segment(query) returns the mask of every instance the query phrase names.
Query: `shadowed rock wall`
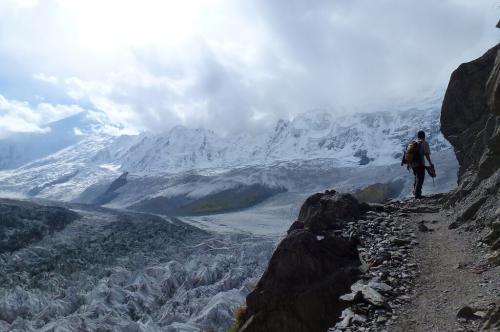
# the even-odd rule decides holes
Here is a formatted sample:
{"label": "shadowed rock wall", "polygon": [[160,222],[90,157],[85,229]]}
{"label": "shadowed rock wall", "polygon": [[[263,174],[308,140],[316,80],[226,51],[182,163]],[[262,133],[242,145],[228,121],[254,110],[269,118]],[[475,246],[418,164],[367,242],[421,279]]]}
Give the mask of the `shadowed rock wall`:
{"label": "shadowed rock wall", "polygon": [[487,224],[499,219],[500,213],[500,105],[500,43],[476,60],[462,64],[452,73],[443,103],[441,117],[441,129],[444,135],[453,146],[459,163],[459,179],[458,187],[452,195],[450,203],[457,211],[457,219],[459,223],[475,219]]}

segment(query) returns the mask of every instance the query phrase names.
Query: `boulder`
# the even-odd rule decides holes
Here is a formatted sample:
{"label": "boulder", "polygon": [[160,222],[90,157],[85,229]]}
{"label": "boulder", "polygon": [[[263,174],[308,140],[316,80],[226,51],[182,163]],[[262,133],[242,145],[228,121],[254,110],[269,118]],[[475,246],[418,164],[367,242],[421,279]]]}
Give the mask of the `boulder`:
{"label": "boulder", "polygon": [[492,229],[491,229],[488,234],[484,237],[483,242],[490,244],[494,243],[496,240],[500,238],[500,230]]}
{"label": "boulder", "polygon": [[328,327],[334,325],[345,305],[339,300],[339,296],[347,292],[359,273],[358,267],[360,263],[355,247],[345,239],[333,236],[327,236],[320,241],[312,232],[306,230],[296,230],[286,237],[280,244],[273,255],[266,271],[259,282],[256,289],[247,296],[247,310],[245,320],[252,319],[251,324],[247,325],[244,331],[325,331]]}
{"label": "boulder", "polygon": [[475,312],[478,311],[473,309],[469,306],[464,306],[459,310],[457,314],[457,318],[462,318],[467,320],[471,320],[480,319],[481,317],[477,315],[475,315]]}
{"label": "boulder", "polygon": [[[364,281],[359,280],[351,286],[351,293],[343,295],[341,299],[345,301],[350,301],[354,302],[357,301],[362,300],[376,306],[380,306],[386,303],[386,298],[377,291],[376,286],[378,285],[367,285],[362,282]],[[384,286],[390,287],[389,285],[383,284]]]}
{"label": "boulder", "polygon": [[491,253],[486,255],[486,260],[491,264],[496,265],[500,265],[500,250],[496,250]]}
{"label": "boulder", "polygon": [[306,199],[300,210],[298,220],[292,226],[290,230],[304,228],[318,234],[328,231],[341,229],[346,222],[356,220],[360,215],[368,210],[370,206],[358,202],[358,200],[349,194],[338,193],[333,190],[322,193],[318,193],[313,195]]}
{"label": "boulder", "polygon": [[308,198],[302,207],[297,222],[293,224],[286,238],[281,241],[273,255],[266,270],[255,289],[246,297],[247,309],[241,321],[239,331],[253,332],[279,331],[306,332],[325,331],[339,321],[341,312],[348,304],[338,298],[349,291],[352,284],[357,280],[361,263],[354,242],[327,231],[341,227],[346,220],[352,220],[361,214],[360,205],[351,195],[340,194],[333,191],[322,194],[315,194]]}

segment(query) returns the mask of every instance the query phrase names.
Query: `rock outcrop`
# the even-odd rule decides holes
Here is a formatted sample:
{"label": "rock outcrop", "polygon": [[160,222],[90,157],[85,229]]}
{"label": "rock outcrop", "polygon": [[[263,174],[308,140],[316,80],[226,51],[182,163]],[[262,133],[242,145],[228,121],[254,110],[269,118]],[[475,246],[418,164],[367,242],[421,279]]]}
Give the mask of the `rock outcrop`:
{"label": "rock outcrop", "polygon": [[[450,142],[454,149],[460,166],[459,171],[458,187],[450,196],[448,203],[456,213],[456,226],[467,222],[474,221],[481,227],[485,225],[491,227],[489,232],[482,241],[489,244],[494,251],[486,256],[487,261],[494,265],[500,265],[500,84],[500,43],[475,60],[461,65],[452,73],[443,103],[441,118],[441,129],[444,135]],[[496,330],[500,325],[500,311],[498,306],[489,310],[482,330]]]}
{"label": "rock outcrop", "polygon": [[306,332],[325,331],[336,322],[346,304],[338,298],[348,292],[359,274],[360,260],[355,246],[355,242],[334,234],[345,224],[358,218],[366,209],[366,205],[361,205],[353,196],[332,191],[313,195],[307,199],[301,209],[298,220],[292,225],[287,236],[279,245],[272,257],[266,271],[253,291],[247,296],[247,309],[240,326],[240,331],[302,331]]}
{"label": "rock outcrop", "polygon": [[309,196],[301,207],[297,221],[293,223],[288,232],[289,234],[292,230],[299,229],[306,229],[312,231],[313,233],[322,235],[326,232],[341,229],[346,222],[358,219],[361,214],[369,210],[369,206],[358,202],[356,198],[349,194],[338,193],[334,190],[324,192],[324,194],[320,193]]}
{"label": "rock outcrop", "polygon": [[[500,221],[500,70],[500,43],[475,60],[461,65],[452,73],[442,106],[441,123],[441,129],[444,135],[453,146],[460,166],[459,173],[458,188],[450,195],[449,204],[456,213],[456,226],[475,219],[480,225],[492,226],[492,230],[485,240],[496,248],[500,247],[500,230],[493,226]],[[490,262],[498,264],[500,260],[499,251],[491,255]]]}
{"label": "rock outcrop", "polygon": [[452,74],[443,102],[441,118],[441,129],[444,135],[450,142],[454,148],[459,165],[459,185],[453,194],[451,202],[459,209],[458,218],[464,221],[481,218],[488,222],[500,216],[498,206],[500,187],[500,43],[476,60],[460,65]]}

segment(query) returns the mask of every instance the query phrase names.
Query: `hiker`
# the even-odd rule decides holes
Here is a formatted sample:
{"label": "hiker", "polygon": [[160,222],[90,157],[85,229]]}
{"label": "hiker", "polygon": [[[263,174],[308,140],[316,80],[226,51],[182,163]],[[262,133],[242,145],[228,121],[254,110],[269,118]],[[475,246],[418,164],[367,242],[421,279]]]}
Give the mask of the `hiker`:
{"label": "hiker", "polygon": [[415,177],[414,182],[414,189],[413,193],[416,199],[422,198],[422,187],[424,182],[426,169],[425,162],[426,158],[433,172],[433,164],[430,158],[430,149],[429,145],[425,140],[425,132],[421,130],[417,133],[417,140],[411,143],[412,146],[408,148],[408,151],[413,150],[413,155],[409,161],[409,165],[412,169]]}

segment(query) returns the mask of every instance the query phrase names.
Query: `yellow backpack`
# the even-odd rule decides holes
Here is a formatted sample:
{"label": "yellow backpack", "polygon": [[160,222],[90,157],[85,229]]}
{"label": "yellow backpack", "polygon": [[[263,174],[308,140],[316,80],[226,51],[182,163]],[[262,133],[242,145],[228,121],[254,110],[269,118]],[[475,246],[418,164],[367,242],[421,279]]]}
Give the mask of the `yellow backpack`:
{"label": "yellow backpack", "polygon": [[419,143],[415,141],[410,142],[408,145],[404,155],[404,160],[406,164],[410,164],[417,161],[421,161],[420,148],[420,143]]}

